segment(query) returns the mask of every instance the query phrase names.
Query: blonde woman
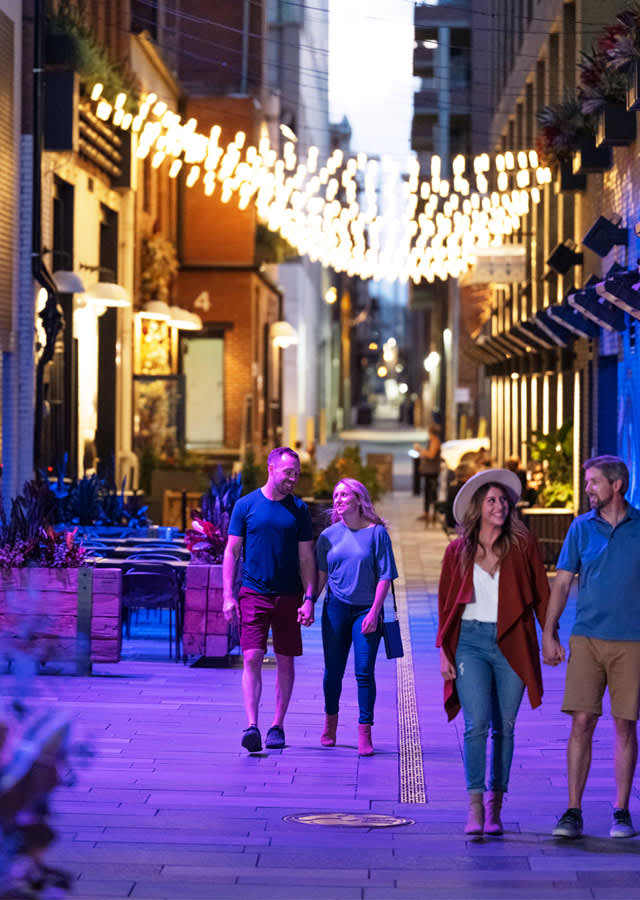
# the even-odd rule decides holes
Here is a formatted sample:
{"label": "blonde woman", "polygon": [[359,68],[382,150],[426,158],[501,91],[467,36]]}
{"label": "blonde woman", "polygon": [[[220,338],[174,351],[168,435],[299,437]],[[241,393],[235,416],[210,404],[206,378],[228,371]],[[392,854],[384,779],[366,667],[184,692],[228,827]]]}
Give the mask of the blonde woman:
{"label": "blonde woman", "polygon": [[376,694],[375,665],[381,634],[380,620],[385,598],[397,573],[390,539],[383,521],[376,512],[366,487],[355,478],[343,478],[336,484],[333,494],[332,524],[320,534],[316,547],[316,557],[318,572],[318,594],[328,587],[322,613],[322,631],[325,667],[323,683],[326,715],[324,729],[320,741],[323,746],[335,746],[342,682],[350,649],[353,644],[359,708],[358,751],[361,756],[372,755],[374,751],[371,738]]}

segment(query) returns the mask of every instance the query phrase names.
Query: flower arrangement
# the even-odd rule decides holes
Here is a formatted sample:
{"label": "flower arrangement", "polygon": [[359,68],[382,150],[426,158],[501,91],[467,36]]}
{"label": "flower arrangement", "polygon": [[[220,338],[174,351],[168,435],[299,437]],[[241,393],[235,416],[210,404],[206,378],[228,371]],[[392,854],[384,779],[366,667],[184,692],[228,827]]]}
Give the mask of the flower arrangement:
{"label": "flower arrangement", "polygon": [[57,532],[52,525],[55,517],[56,497],[47,482],[30,481],[24,484],[23,494],[13,499],[10,516],[6,516],[4,509],[0,506],[0,568],[5,569],[24,566],[75,567],[83,565],[86,551],[75,542],[76,529]]}
{"label": "flower arrangement", "polygon": [[583,113],[576,98],[568,96],[561,102],[545,106],[537,115],[537,120],[540,126],[536,147],[539,157],[548,165],[554,162],[568,162],[577,145],[578,139],[582,134],[593,132],[593,124]]}
{"label": "flower arrangement", "polygon": [[201,563],[212,564],[218,564],[222,562],[227,538],[226,530],[224,530],[196,514],[193,510],[191,528],[185,532],[185,543],[192,555],[193,560]]}
{"label": "flower arrangement", "polygon": [[598,113],[607,102],[624,103],[626,95],[626,77],[620,69],[610,64],[608,50],[615,42],[621,26],[611,26],[604,33],[590,54],[582,50],[582,61],[578,63],[580,74],[579,85],[577,91],[577,100],[583,115],[592,115]]}
{"label": "flower arrangement", "polygon": [[192,527],[185,532],[185,542],[194,560],[202,563],[213,564],[221,563],[228,536],[228,528],[232,510],[242,491],[242,478],[238,475],[227,477],[219,465],[211,480],[209,490],[202,497],[201,509],[191,511]]}

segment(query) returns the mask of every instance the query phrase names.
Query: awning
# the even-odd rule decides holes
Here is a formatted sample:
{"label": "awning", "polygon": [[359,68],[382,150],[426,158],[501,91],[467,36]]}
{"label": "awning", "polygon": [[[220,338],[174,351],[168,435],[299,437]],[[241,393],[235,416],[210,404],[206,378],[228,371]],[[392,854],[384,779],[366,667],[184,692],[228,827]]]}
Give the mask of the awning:
{"label": "awning", "polygon": [[566,347],[573,339],[573,335],[570,331],[554,320],[549,316],[546,308],[535,314],[535,321],[548,337],[552,339],[557,346]]}
{"label": "awning", "polygon": [[640,320],[640,272],[635,271],[625,272],[606,279],[595,286],[599,295],[620,309]]}
{"label": "awning", "polygon": [[578,337],[591,338],[599,336],[599,326],[585,316],[577,309],[563,303],[551,305],[545,309],[549,317],[561,323]]}
{"label": "awning", "polygon": [[591,286],[567,296],[567,301],[572,307],[576,308],[592,321],[609,331],[623,332],[625,328],[624,312],[612,304],[607,300],[599,296],[594,286]]}

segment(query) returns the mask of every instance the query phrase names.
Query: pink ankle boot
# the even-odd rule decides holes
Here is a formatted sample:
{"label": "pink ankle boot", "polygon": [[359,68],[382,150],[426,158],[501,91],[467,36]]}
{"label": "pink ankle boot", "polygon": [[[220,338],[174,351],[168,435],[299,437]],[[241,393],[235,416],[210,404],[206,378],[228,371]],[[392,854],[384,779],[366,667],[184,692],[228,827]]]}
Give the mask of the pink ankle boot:
{"label": "pink ankle boot", "polygon": [[358,752],[360,756],[368,756],[373,755],[374,751],[371,739],[371,725],[367,724],[358,724]]}
{"label": "pink ankle boot", "polygon": [[320,738],[321,745],[327,747],[336,745],[336,736],[338,720],[338,713],[325,716],[324,730]]}

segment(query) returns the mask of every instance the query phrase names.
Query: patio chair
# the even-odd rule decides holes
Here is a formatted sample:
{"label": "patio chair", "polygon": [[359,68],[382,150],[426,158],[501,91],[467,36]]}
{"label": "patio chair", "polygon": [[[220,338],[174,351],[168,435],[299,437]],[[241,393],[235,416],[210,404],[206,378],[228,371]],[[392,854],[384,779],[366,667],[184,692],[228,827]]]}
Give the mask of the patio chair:
{"label": "patio chair", "polygon": [[175,641],[175,659],[179,659],[182,636],[183,595],[179,577],[175,569],[167,562],[145,559],[133,561],[123,569],[122,580],[122,593],[123,623],[128,638],[130,634],[131,610],[148,609],[169,609],[169,655],[173,657],[173,646]]}
{"label": "patio chair", "polygon": [[130,560],[133,559],[137,560],[141,559],[156,560],[189,560],[191,555],[189,551],[185,550],[164,548],[137,548],[133,547],[126,558]]}

